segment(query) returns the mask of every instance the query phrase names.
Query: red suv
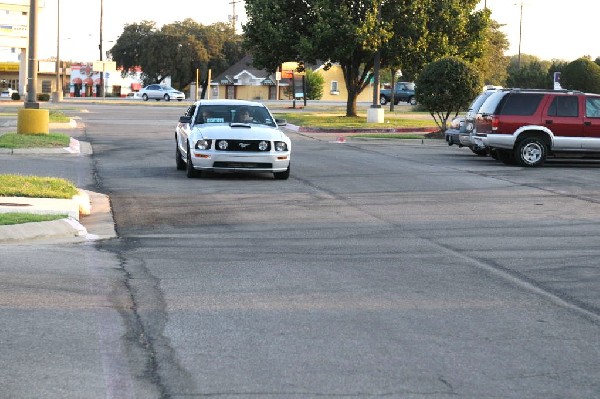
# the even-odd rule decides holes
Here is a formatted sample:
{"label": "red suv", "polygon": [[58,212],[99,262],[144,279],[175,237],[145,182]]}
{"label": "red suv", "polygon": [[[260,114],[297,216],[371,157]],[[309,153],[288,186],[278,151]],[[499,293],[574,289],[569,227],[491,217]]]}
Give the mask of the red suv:
{"label": "red suv", "polygon": [[549,91],[545,90],[505,89],[492,94],[481,107],[476,117],[477,139],[481,140],[493,156],[508,164],[515,163],[531,167],[542,165],[547,156],[564,157],[600,157],[600,95],[564,90]]}

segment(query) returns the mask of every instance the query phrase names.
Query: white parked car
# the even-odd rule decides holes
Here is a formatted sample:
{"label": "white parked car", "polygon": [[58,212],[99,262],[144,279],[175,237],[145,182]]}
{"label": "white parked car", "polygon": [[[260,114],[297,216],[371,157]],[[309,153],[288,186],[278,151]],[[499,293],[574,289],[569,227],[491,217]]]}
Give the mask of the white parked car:
{"label": "white parked car", "polygon": [[155,99],[157,102],[163,99],[166,101],[170,101],[171,99],[181,101],[185,99],[185,94],[169,86],[164,86],[157,84],[152,84],[142,88],[139,92],[139,94],[144,101],[148,101],[148,99]]}
{"label": "white parked car", "polygon": [[13,93],[17,93],[17,91],[10,88],[3,88],[0,93],[0,97],[6,97],[11,98]]}
{"label": "white parked car", "polygon": [[175,155],[177,170],[186,170],[188,178],[197,177],[204,171],[229,172],[249,171],[273,173],[275,179],[287,179],[290,174],[291,140],[278,127],[285,125],[285,120],[276,120],[262,103],[239,100],[200,100],[191,105],[184,116],[180,117],[175,133],[176,147]]}

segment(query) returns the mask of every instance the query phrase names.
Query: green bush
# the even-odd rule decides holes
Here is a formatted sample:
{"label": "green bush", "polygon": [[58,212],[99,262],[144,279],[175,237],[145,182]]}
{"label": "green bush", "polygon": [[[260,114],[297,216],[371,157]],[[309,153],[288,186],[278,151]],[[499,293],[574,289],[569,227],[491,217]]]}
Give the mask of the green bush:
{"label": "green bush", "polygon": [[427,64],[420,74],[417,80],[415,93],[418,103],[426,108],[442,131],[446,131],[447,121],[452,114],[457,114],[468,106],[471,101],[482,91],[482,81],[480,73],[470,64],[461,59],[454,57],[448,57],[440,60]]}
{"label": "green bush", "polygon": [[17,92],[13,92],[11,95],[11,99],[14,100],[20,100],[20,94]]}
{"label": "green bush", "polygon": [[564,89],[579,90],[585,92],[596,93],[600,93],[600,66],[588,59],[584,58],[581,58],[568,64],[562,72],[561,79],[561,83]]}
{"label": "green bush", "polygon": [[50,101],[50,95],[47,93],[40,93],[42,94],[38,94],[37,99],[39,101]]}

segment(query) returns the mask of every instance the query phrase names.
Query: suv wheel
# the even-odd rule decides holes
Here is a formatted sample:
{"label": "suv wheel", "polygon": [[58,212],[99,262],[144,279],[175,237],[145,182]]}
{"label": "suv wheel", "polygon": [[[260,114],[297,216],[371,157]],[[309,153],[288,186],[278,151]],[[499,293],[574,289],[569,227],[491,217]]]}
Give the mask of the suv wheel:
{"label": "suv wheel", "polygon": [[411,97],[408,99],[408,103],[413,106],[417,104],[417,101],[415,97]]}
{"label": "suv wheel", "polygon": [[380,95],[380,105],[386,105],[388,101],[387,101],[386,97],[382,95],[381,97]]}
{"label": "suv wheel", "polygon": [[532,138],[527,138],[517,143],[515,150],[515,156],[517,161],[521,166],[532,167],[541,166],[545,160],[547,152],[547,145],[542,139],[534,137]]}

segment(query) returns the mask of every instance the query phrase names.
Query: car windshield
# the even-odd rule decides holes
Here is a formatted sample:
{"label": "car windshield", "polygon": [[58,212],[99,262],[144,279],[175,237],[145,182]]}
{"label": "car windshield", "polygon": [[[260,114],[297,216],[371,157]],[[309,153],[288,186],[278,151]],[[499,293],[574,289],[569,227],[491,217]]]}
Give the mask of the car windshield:
{"label": "car windshield", "polygon": [[266,125],[274,127],[276,126],[275,122],[266,107],[260,106],[234,105],[201,105],[198,109],[195,120],[195,124],[215,124],[226,123],[257,124]]}

